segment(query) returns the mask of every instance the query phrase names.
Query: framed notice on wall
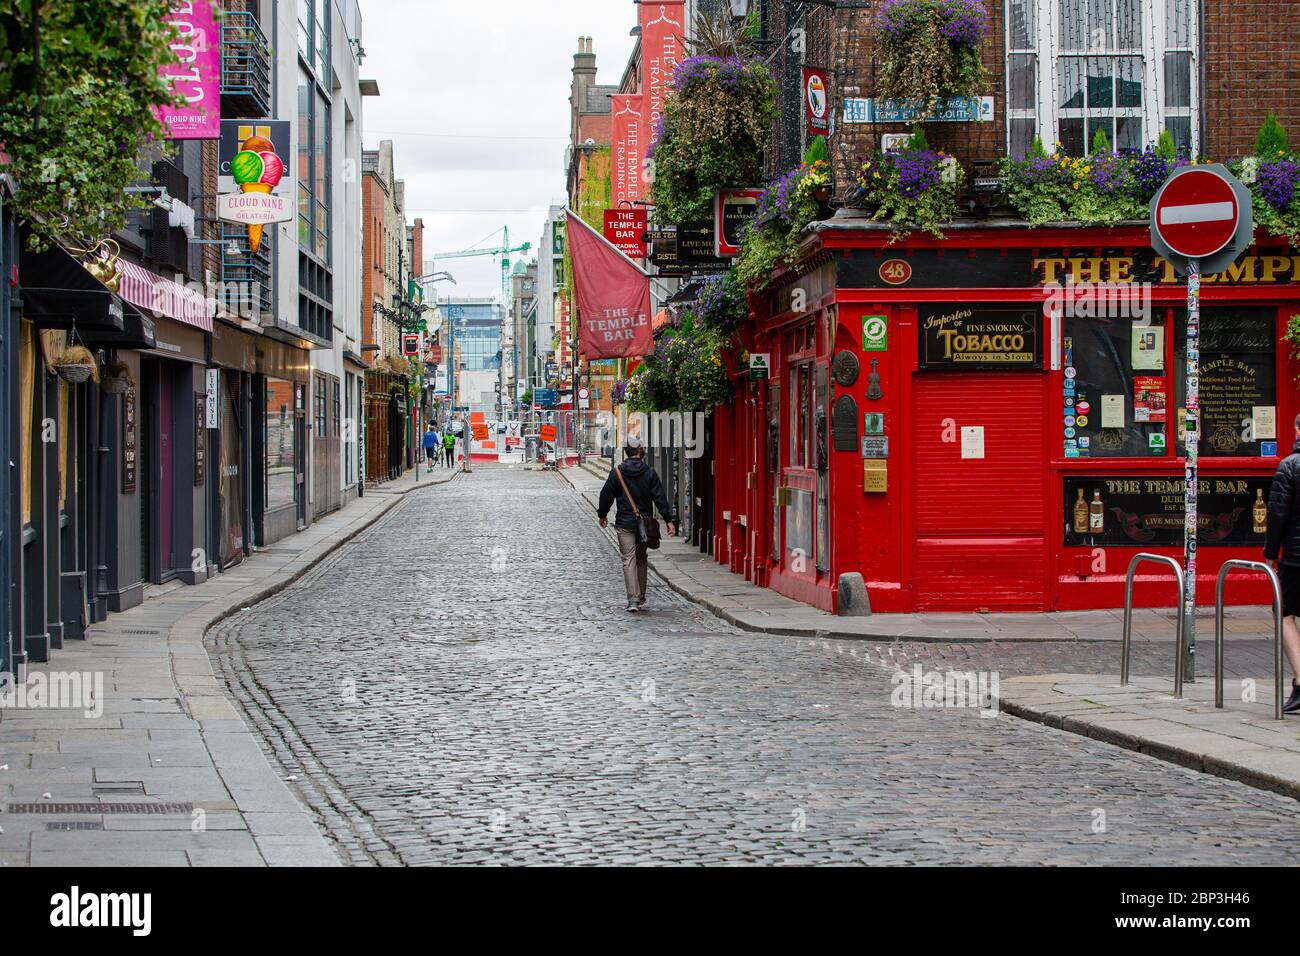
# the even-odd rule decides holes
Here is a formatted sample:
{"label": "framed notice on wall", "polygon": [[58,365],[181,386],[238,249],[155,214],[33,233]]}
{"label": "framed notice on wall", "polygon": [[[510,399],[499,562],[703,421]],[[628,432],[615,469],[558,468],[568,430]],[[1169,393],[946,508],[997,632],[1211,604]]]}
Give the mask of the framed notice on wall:
{"label": "framed notice on wall", "polygon": [[194,436],[194,468],[195,472],[194,483],[196,487],[204,485],[206,465],[206,442],[207,436],[205,424],[206,394],[198,392],[195,396]]}
{"label": "framed notice on wall", "polygon": [[130,387],[124,395],[123,406],[123,431],[121,468],[122,478],[122,493],[135,493],[138,476],[138,411],[137,392],[135,387]]}
{"label": "framed notice on wall", "polygon": [[1042,367],[1040,326],[1041,316],[1038,309],[974,309],[957,305],[931,305],[918,308],[919,338],[919,368],[926,369],[1004,371],[1038,369]]}

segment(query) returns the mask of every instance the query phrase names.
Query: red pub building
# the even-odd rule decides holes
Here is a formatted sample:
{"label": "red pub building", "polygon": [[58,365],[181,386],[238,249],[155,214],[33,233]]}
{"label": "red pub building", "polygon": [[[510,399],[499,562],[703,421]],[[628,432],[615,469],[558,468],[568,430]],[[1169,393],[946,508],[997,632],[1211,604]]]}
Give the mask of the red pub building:
{"label": "red pub building", "polygon": [[[1017,221],[954,224],[943,239],[916,236],[892,245],[887,227],[843,214],[816,226],[798,267],[777,278],[741,335],[747,351],[770,356],[771,379],[754,381],[738,369],[736,401],[717,412],[717,557],[756,582],[827,610],[835,609],[840,574],[862,573],[874,611],[1044,611],[1122,606],[1127,565],[1138,550],[1181,556],[1183,519],[1182,413],[1186,288],[1167,262],[1152,253],[1146,227],[1032,229]],[[1300,260],[1283,241],[1262,237],[1228,272],[1204,278],[1202,297],[1199,596],[1212,602],[1217,571],[1225,559],[1261,556],[1264,503],[1276,464],[1291,449],[1299,369],[1282,337],[1300,291]],[[1265,601],[1264,585],[1245,580],[1229,585],[1229,601]],[[1169,603],[1173,587],[1150,585],[1137,591],[1138,604]],[[1074,295],[1051,297],[1062,286]]]}

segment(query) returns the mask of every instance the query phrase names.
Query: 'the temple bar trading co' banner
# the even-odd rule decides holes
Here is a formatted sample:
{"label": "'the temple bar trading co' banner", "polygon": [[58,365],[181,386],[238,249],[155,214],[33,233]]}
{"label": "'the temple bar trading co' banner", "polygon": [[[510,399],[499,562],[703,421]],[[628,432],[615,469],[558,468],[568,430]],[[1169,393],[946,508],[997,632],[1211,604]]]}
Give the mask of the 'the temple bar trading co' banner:
{"label": "'the temple bar trading co' banner", "polygon": [[684,58],[685,13],[683,0],[673,0],[658,3],[648,0],[639,4],[639,23],[641,28],[643,107],[643,118],[648,124],[649,135],[653,135],[661,116],[668,85],[676,65]]}
{"label": "'the temple bar trading co' banner", "polygon": [[185,106],[160,106],[155,112],[167,130],[167,136],[172,139],[218,139],[221,134],[220,96],[221,38],[213,10],[213,0],[194,0],[176,4],[166,19],[177,31],[170,47],[177,60],[159,68],[160,74],[167,82],[172,92],[185,100]]}
{"label": "'the temple bar trading co' banner", "polygon": [[633,203],[644,197],[643,164],[647,144],[642,114],[643,95],[616,94],[611,97],[613,160],[612,200],[614,209],[622,209],[624,203]]}
{"label": "'the temple bar trading co' banner", "polygon": [[575,297],[579,312],[579,348],[587,359],[621,358],[647,355],[653,347],[649,277],[645,272],[621,253],[572,211],[567,211],[568,235],[572,260]]}

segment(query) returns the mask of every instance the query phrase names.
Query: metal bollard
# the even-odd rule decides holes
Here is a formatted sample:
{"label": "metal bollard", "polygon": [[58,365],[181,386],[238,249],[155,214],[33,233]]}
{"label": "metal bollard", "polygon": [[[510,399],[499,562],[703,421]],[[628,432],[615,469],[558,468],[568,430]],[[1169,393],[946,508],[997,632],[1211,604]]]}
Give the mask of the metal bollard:
{"label": "metal bollard", "polygon": [[1145,562],[1167,565],[1173,572],[1178,586],[1178,613],[1176,617],[1176,655],[1174,682],[1174,697],[1182,698],[1184,655],[1184,630],[1181,610],[1185,591],[1185,581],[1183,569],[1174,558],[1150,553],[1139,553],[1132,560],[1127,571],[1123,630],[1122,634],[1121,687],[1129,683],[1132,618],[1132,596],[1135,572],[1139,565]]}
{"label": "metal bollard", "polygon": [[1223,708],[1223,689],[1225,672],[1224,657],[1224,591],[1227,576],[1231,570],[1237,569],[1261,572],[1267,576],[1273,591],[1274,643],[1274,719],[1282,721],[1283,681],[1282,614],[1280,583],[1274,569],[1264,562],[1236,559],[1224,563],[1218,575],[1216,586],[1215,649],[1216,656],[1215,671],[1215,708]]}

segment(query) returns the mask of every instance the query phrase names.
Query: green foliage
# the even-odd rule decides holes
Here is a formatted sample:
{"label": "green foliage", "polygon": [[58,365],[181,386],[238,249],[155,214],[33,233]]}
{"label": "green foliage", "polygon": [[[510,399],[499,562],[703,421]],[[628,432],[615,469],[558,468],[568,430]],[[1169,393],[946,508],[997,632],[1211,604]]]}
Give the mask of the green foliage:
{"label": "green foliage", "polygon": [[907,151],[918,152],[930,151],[930,147],[924,127],[919,124],[914,125],[914,126],[905,148]]}
{"label": "green foliage", "polygon": [[1027,157],[1040,158],[1045,158],[1048,156],[1043,143],[1041,137],[1036,136],[1033,140]]}
{"label": "green foliage", "polygon": [[[981,94],[988,77],[979,52],[988,30],[987,11],[979,0],[957,3],[947,0],[897,0],[882,8],[875,20],[879,92],[886,97],[913,101],[919,105],[922,116],[928,115],[941,100],[947,97],[972,97]],[[955,29],[954,17],[968,21],[964,29]]]}
{"label": "green foliage", "polygon": [[830,158],[829,150],[825,136],[819,134],[809,144],[803,158],[803,164],[808,167],[818,163],[825,163],[829,164]]}
{"label": "green foliage", "polygon": [[739,254],[734,265],[737,279],[745,286],[761,289],[768,285],[775,270],[783,264],[792,264],[800,246],[804,229],[818,218],[822,207],[815,197],[816,190],[832,183],[829,163],[817,160],[812,166],[801,166],[783,176],[770,185],[759,202],[755,218],[747,226]]}
{"label": "green foliage", "polygon": [[911,228],[921,229],[939,238],[943,237],[941,226],[952,221],[957,215],[957,196],[964,174],[954,157],[932,151],[907,149],[885,154],[876,152],[860,167],[857,184],[860,190],[853,204],[872,212],[872,218],[895,226],[894,241],[904,237]]}
{"label": "green foliage", "polygon": [[[1288,319],[1285,333],[1282,337],[1283,341],[1289,343],[1291,347],[1291,356],[1293,360],[1300,361],[1300,314],[1293,314]],[[1300,374],[1296,377],[1300,380]]]}
{"label": "green foliage", "polygon": [[730,335],[720,329],[703,325],[688,312],[677,327],[666,327],[657,334],[654,352],[646,358],[627,384],[627,404],[632,411],[710,411],[716,405],[729,400],[731,393],[731,382],[721,358],[722,349],[730,347]]}
{"label": "green foliage", "polygon": [[1177,148],[1171,132],[1167,129],[1161,131],[1160,135],[1155,146],[1156,153],[1167,160],[1172,160],[1176,158],[1177,154]]}
{"label": "green foliage", "polygon": [[123,226],[129,209],[142,207],[142,199],[123,190],[143,178],[137,157],[149,146],[160,156],[164,130],[151,108],[176,102],[158,69],[175,58],[169,46],[173,29],[162,20],[172,6],[171,0],[63,0],[40,3],[20,0],[6,4],[0,15],[0,138],[9,157],[7,169],[20,183],[12,209],[30,224],[35,242],[41,245],[63,236],[88,245]]}
{"label": "green foliage", "polygon": [[1096,132],[1093,138],[1091,152],[1094,154],[1110,152],[1110,143],[1107,135],[1104,129],[1099,128]]}
{"label": "green foliage", "polygon": [[[1036,155],[1032,152],[1023,159],[1005,158],[1002,162],[1001,173],[1010,203],[1025,221],[1035,226],[1051,222],[1076,222],[1089,225],[1113,225],[1122,221],[1146,218],[1146,204],[1141,195],[1141,187],[1135,175],[1135,164],[1145,160],[1125,153],[1099,152],[1086,157],[1071,157],[1059,151],[1049,156]],[[1163,181],[1164,173],[1160,171],[1158,180]]]}
{"label": "green foliage", "polygon": [[721,188],[753,185],[762,178],[762,153],[777,117],[775,84],[767,66],[759,58],[723,60],[701,56],[678,64],[674,91],[666,98],[662,124],[651,154],[653,181],[651,189],[657,215],[663,222],[678,223],[709,218],[716,192]]}
{"label": "green foliage", "polygon": [[1287,134],[1274,113],[1270,110],[1258,133],[1255,148],[1255,155],[1261,158],[1273,158],[1285,154],[1288,150],[1288,138]]}

